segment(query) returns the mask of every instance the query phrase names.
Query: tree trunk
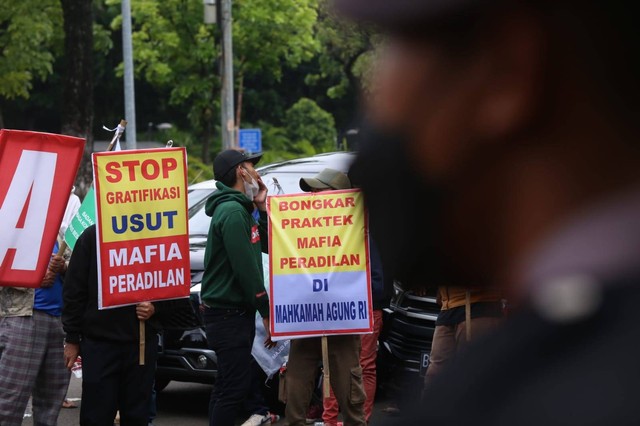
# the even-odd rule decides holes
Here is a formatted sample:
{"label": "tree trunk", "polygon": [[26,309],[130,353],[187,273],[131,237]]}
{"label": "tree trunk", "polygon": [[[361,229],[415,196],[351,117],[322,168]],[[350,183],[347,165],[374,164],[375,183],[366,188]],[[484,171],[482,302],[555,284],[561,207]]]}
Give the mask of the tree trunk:
{"label": "tree trunk", "polygon": [[212,124],[213,114],[211,108],[205,108],[202,115],[203,129],[202,137],[201,154],[202,161],[206,164],[211,164],[210,151],[210,143],[213,136],[213,128]]}
{"label": "tree trunk", "polygon": [[236,146],[239,146],[239,131],[241,127],[241,121],[243,102],[244,78],[243,72],[239,76],[238,92],[236,106],[236,118],[235,122],[236,126]]}
{"label": "tree trunk", "polygon": [[61,132],[65,134],[85,138],[86,144],[82,161],[76,179],[76,190],[82,199],[91,186],[92,180],[91,154],[93,147],[92,127],[93,123],[93,21],[92,0],[61,0],[63,13],[65,38],[64,45],[65,64],[66,68],[63,80],[63,98],[61,124]]}

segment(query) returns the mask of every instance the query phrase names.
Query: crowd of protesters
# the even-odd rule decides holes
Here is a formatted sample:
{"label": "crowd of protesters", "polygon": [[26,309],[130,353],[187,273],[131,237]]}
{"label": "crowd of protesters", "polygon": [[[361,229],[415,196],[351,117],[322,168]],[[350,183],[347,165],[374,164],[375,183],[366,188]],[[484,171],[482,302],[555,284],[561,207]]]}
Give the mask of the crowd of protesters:
{"label": "crowd of protesters", "polygon": [[[152,399],[157,351],[157,337],[163,326],[163,317],[171,317],[177,308],[171,301],[151,302],[105,310],[98,310],[96,225],[91,225],[80,235],[68,261],[57,253],[57,243],[41,287],[35,290],[1,286],[0,371],[0,425],[21,425],[29,396],[33,401],[34,422],[40,425],[55,425],[66,395],[70,377],[69,371],[82,354],[82,401],[78,422],[83,425],[112,425],[115,420],[123,425],[145,425],[151,423],[155,409]],[[213,163],[218,190],[207,200],[206,213],[212,217],[205,255],[205,268],[201,296],[208,344],[217,354],[217,375],[209,407],[210,425],[232,426],[243,413],[249,413],[244,426],[272,424],[280,419],[265,404],[256,363],[252,356],[256,310],[262,317],[264,327],[269,337],[269,300],[264,285],[262,253],[267,251],[266,187],[253,167],[261,158],[234,149],[221,152]],[[376,386],[375,360],[385,291],[382,267],[376,249],[371,245],[371,279],[376,307],[374,319],[376,334],[329,337],[329,360],[331,367],[331,397],[325,400],[323,418],[327,425],[336,426],[340,411],[346,425],[366,425],[371,417]],[[292,340],[286,375],[286,424],[305,425],[321,361],[320,338]],[[326,168],[315,177],[300,179],[301,191],[314,192],[349,189],[352,185],[347,174]],[[139,321],[146,321],[144,363],[140,362]],[[276,344],[267,336],[264,346],[272,349]],[[74,194],[69,202],[77,210],[79,203]]]}
{"label": "crowd of protesters", "polygon": [[[638,147],[638,34],[632,1],[606,2],[507,0],[421,1],[337,0],[338,11],[361,25],[373,25],[386,36],[364,106],[367,131],[356,160],[357,184],[364,191],[371,220],[372,254],[380,259],[371,281],[404,280],[438,288],[441,309],[436,322],[431,365],[427,373],[422,401],[388,424],[467,425],[587,425],[640,423],[640,409],[635,401],[638,380],[640,280],[640,151]],[[36,424],[55,425],[69,379],[62,363],[62,325],[65,333],[64,359],[68,368],[81,352],[83,359],[83,394],[80,422],[87,425],[110,425],[118,408],[122,425],[147,425],[158,331],[172,307],[153,302],[104,311],[97,311],[95,228],[89,228],[80,238],[68,266],[55,255],[39,290],[0,288],[0,425],[20,425],[28,397],[32,395]],[[206,252],[202,297],[209,345],[218,353],[219,376],[210,398],[210,425],[232,426],[256,384],[249,367],[257,310],[269,331],[269,300],[262,283],[261,252],[266,246],[266,188],[254,168],[260,157],[225,150],[213,161],[218,190],[206,204],[212,220]],[[325,401],[325,424],[335,425],[339,409],[346,425],[364,425],[370,421],[374,392],[375,335],[334,337],[330,341],[331,386],[336,396]],[[286,423],[304,425],[321,351],[318,338],[294,340],[288,361]],[[326,169],[314,178],[300,181],[303,192],[353,187],[348,175]],[[146,366],[138,365],[138,320],[148,320]],[[275,419],[258,403],[245,425],[269,424]],[[504,299],[509,299],[509,315],[505,318]]]}

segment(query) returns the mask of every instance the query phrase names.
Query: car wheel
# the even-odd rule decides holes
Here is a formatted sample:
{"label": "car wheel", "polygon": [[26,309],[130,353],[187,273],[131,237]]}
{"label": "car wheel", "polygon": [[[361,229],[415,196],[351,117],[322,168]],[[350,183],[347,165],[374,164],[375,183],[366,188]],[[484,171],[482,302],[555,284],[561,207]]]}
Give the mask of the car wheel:
{"label": "car wheel", "polygon": [[168,379],[158,379],[156,378],[154,385],[154,387],[156,392],[160,392],[166,388],[170,382],[170,380]]}

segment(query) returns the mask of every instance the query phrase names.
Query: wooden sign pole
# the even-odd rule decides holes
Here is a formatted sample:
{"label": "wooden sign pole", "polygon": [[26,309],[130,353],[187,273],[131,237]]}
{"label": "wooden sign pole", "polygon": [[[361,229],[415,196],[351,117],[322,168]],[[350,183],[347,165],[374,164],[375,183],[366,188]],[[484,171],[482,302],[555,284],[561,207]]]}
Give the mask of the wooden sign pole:
{"label": "wooden sign pole", "polygon": [[328,341],[327,336],[321,336],[322,349],[322,353],[323,375],[323,390],[324,398],[330,398],[330,391],[331,387],[330,382],[330,369],[329,362],[328,345]]}
{"label": "wooden sign pole", "polygon": [[145,330],[145,321],[140,319],[139,324],[140,335],[139,337],[140,341],[139,348],[139,365],[145,365],[145,351],[146,347]]}
{"label": "wooden sign pole", "polygon": [[[116,133],[110,143],[107,149],[107,151],[111,151],[115,148],[117,141],[119,141],[121,134],[118,130]],[[127,121],[121,118],[120,125],[123,128],[125,128],[127,124]]]}
{"label": "wooden sign pole", "polygon": [[466,341],[469,342],[471,341],[471,308],[470,291],[468,290],[466,291],[465,302],[465,323],[466,337]]}

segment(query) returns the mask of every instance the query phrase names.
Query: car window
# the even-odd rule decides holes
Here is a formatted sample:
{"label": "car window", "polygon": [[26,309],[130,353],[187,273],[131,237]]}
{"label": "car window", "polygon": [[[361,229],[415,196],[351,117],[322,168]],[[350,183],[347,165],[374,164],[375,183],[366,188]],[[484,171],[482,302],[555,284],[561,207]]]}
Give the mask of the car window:
{"label": "car window", "polygon": [[198,235],[202,235],[206,236],[208,234],[211,217],[206,214],[205,210],[206,198],[200,201],[193,206],[189,210],[189,234],[192,236]]}
{"label": "car window", "polygon": [[[352,156],[345,153],[338,156],[334,156],[332,162],[324,161],[325,162],[304,161],[300,160],[291,165],[280,165],[276,164],[264,166],[257,169],[268,189],[270,195],[294,194],[302,192],[300,188],[299,183],[301,177],[313,177],[327,166],[347,173]],[[216,189],[199,189],[194,191],[203,191],[196,194],[189,193],[189,232],[191,236],[204,236],[208,235],[211,218],[205,212],[205,205],[207,199]],[[318,157],[325,158],[323,155]]]}
{"label": "car window", "polygon": [[306,177],[315,175],[316,174],[303,173],[305,174],[297,173],[267,173],[260,176],[267,187],[270,195],[277,195],[298,193],[302,192],[299,186],[300,177]]}
{"label": "car window", "polygon": [[188,207],[190,208],[200,201],[206,198],[216,190],[212,188],[212,189],[207,188],[207,189],[201,188],[203,189],[192,189],[188,190]]}

